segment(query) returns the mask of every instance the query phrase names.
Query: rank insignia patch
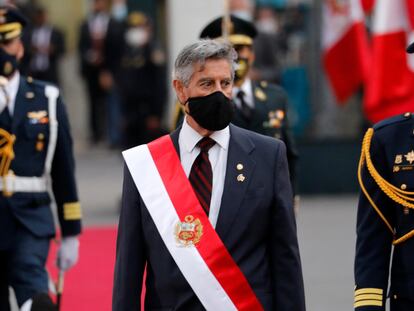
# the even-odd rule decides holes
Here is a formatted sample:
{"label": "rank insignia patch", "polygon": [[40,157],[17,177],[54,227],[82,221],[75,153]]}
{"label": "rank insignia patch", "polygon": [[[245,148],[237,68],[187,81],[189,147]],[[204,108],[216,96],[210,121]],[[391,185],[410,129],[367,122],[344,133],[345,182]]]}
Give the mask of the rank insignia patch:
{"label": "rank insignia patch", "polygon": [[47,110],[41,110],[40,111],[36,111],[28,112],[27,115],[31,124],[46,124],[49,122]]}

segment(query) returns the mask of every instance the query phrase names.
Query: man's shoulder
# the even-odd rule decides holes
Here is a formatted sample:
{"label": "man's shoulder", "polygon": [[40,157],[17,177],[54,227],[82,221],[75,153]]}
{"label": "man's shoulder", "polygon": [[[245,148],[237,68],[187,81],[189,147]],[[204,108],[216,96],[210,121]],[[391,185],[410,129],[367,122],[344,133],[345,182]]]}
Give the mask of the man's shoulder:
{"label": "man's shoulder", "polygon": [[269,82],[265,80],[260,80],[262,81],[253,81],[253,87],[262,89],[263,91],[269,94],[276,94],[283,95],[287,95],[286,91],[280,86],[276,84]]}
{"label": "man's shoulder", "polygon": [[388,130],[392,130],[399,126],[404,125],[412,125],[414,121],[413,114],[410,112],[406,112],[406,113],[391,117],[374,124],[373,128],[376,133],[382,133]]}
{"label": "man's shoulder", "polygon": [[281,140],[265,135],[256,132],[243,128],[237,126],[233,124],[231,124],[231,135],[236,137],[240,139],[247,139],[249,140],[257,146],[276,146],[284,145],[284,144]]}
{"label": "man's shoulder", "polygon": [[21,76],[23,86],[29,88],[34,92],[40,92],[44,93],[46,87],[48,86],[55,87],[57,90],[58,88],[58,87],[52,83],[41,80],[35,79],[33,77],[29,76]]}
{"label": "man's shoulder", "polygon": [[288,97],[286,92],[281,86],[265,81],[254,81],[253,84],[253,94],[255,98],[256,102],[260,102],[269,104],[270,103],[277,106],[276,108],[284,108],[288,101]]}

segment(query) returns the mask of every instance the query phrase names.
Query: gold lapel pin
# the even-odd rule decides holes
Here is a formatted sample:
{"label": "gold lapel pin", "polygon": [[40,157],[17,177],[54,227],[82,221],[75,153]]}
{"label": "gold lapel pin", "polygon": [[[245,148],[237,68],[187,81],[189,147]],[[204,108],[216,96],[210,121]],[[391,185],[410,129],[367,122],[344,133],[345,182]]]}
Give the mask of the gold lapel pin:
{"label": "gold lapel pin", "polygon": [[239,174],[237,177],[237,181],[240,182],[244,182],[245,178],[246,177],[242,174]]}
{"label": "gold lapel pin", "polygon": [[33,99],[35,95],[34,94],[33,92],[27,92],[26,94],[26,98],[29,99]]}
{"label": "gold lapel pin", "polygon": [[238,171],[239,170],[242,170],[244,166],[242,165],[244,164],[238,163],[236,167]]}

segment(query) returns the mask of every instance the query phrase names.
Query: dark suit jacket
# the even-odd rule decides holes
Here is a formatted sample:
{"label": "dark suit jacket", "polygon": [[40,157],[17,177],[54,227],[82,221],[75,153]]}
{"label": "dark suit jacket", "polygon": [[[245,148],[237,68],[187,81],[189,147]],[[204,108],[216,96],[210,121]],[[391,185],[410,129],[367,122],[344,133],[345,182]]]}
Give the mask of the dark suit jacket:
{"label": "dark suit jacket", "polygon": [[[45,83],[35,80],[27,79],[21,75],[19,88],[16,97],[11,132],[17,137],[13,147],[15,155],[10,167],[16,176],[42,176],[44,172],[49,136],[49,123],[33,123],[27,113],[41,111],[48,111],[48,100],[45,94]],[[16,192],[10,197],[5,197],[0,190],[0,246],[0,250],[9,247],[13,240],[16,221],[20,223],[36,236],[41,237],[52,237],[55,233],[55,226],[50,206],[51,200],[48,192],[39,192],[35,193],[25,192]],[[81,220],[66,220],[64,216],[64,204],[78,202],[74,171],[74,162],[72,146],[72,139],[70,134],[69,123],[62,100],[60,96],[57,101],[57,107],[56,115],[58,122],[58,134],[51,172],[53,193],[57,204],[59,222],[64,236],[79,234],[81,229]]]}
{"label": "dark suit jacket", "polygon": [[[216,230],[229,252],[246,277],[253,290],[266,310],[279,310],[294,311],[305,310],[303,285],[300,258],[297,241],[295,220],[292,205],[292,196],[287,166],[284,144],[278,140],[263,136],[231,125],[230,130],[231,135],[224,189]],[[163,242],[144,204],[127,168],[124,177],[122,207],[119,224],[113,298],[113,311],[140,310],[140,295],[145,263],[147,265],[145,310],[205,310],[178,268]],[[243,173],[246,178],[244,182],[238,182],[236,178],[240,172],[235,168],[238,163],[244,164]],[[170,135],[178,151],[178,143],[179,129]]]}

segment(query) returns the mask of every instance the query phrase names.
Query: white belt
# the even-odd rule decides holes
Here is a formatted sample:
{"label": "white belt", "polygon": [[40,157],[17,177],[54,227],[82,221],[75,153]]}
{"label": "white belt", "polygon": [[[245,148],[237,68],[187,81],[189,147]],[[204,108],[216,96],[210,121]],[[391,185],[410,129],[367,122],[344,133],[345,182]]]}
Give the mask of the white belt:
{"label": "white belt", "polygon": [[44,176],[40,177],[27,177],[17,176],[10,174],[0,178],[0,189],[5,195],[9,194],[10,195],[16,192],[45,192],[48,190],[47,185],[47,180]]}

